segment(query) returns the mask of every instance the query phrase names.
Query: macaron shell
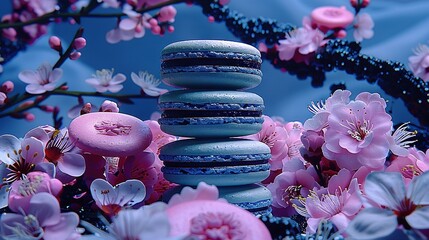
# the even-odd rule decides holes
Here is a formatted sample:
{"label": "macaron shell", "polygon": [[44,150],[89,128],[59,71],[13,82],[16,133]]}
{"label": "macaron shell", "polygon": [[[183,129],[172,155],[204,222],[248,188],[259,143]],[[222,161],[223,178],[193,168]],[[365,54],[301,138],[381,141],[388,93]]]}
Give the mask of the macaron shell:
{"label": "macaron shell", "polygon": [[252,209],[257,209],[266,208],[266,213],[269,212],[269,208],[271,204],[272,200],[272,195],[270,191],[265,187],[261,185],[257,184],[251,184],[247,185],[228,187],[219,187],[219,197],[226,199],[230,203],[234,204],[242,208],[247,210],[252,211]]}
{"label": "macaron shell", "polygon": [[179,184],[191,186],[197,186],[201,182],[206,182],[207,184],[219,186],[235,186],[256,183],[254,182],[259,182],[263,180],[269,176],[269,170],[266,171],[252,172],[233,174],[227,174],[219,175],[221,174],[207,175],[203,175],[191,174],[187,175],[181,174],[170,174],[164,173],[164,178],[172,182]]}
{"label": "macaron shell", "polygon": [[203,230],[216,231],[217,229],[211,228],[200,221],[195,221],[195,217],[201,217],[203,218],[213,216],[221,218],[228,216],[228,221],[220,221],[225,225],[227,230],[234,228],[234,230],[239,232],[239,239],[256,240],[268,240],[272,239],[270,233],[264,224],[252,214],[234,205],[223,202],[206,200],[196,200],[175,205],[167,209],[167,215],[168,215],[171,227],[171,236],[178,236],[189,235],[191,232],[191,226],[197,224],[203,228]]}
{"label": "macaron shell", "polygon": [[161,54],[163,55],[172,53],[192,51],[208,51],[229,52],[234,52],[251,54],[261,56],[259,50],[254,47],[250,45],[238,42],[229,41],[221,40],[189,40],[185,41],[181,41],[173,43],[168,45],[162,50]]}
{"label": "macaron shell", "polygon": [[148,126],[142,120],[126,114],[109,112],[95,112],[82,115],[74,119],[70,124],[68,130],[71,140],[75,142],[76,147],[77,147],[84,151],[103,156],[116,157],[124,157],[137,154],[145,150],[150,144],[152,140],[152,135]]}
{"label": "macaron shell", "polygon": [[179,72],[175,73],[161,74],[162,81],[166,84],[170,86],[181,88],[197,89],[223,89],[240,90],[253,88],[257,86],[261,83],[262,77],[258,75],[246,73],[230,72]]}

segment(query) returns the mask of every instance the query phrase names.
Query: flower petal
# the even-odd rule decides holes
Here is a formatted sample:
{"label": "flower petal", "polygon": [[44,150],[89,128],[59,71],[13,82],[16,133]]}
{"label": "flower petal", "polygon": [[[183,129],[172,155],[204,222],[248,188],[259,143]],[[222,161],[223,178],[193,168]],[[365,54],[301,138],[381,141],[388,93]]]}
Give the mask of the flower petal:
{"label": "flower petal", "polygon": [[58,167],[62,172],[74,177],[78,177],[82,175],[85,171],[85,160],[83,156],[79,154],[71,153],[65,153],[62,158],[58,161]]}
{"label": "flower petal", "polygon": [[131,206],[137,204],[144,200],[146,196],[146,190],[145,185],[139,180],[133,179],[125,181],[119,184],[115,187],[116,189],[118,201],[117,204],[121,205],[122,206],[126,206],[124,205]]}
{"label": "flower petal", "polygon": [[367,176],[364,187],[367,197],[379,204],[383,206],[387,207],[393,210],[401,210],[401,202],[405,197],[405,187],[402,178],[401,174],[397,172],[372,172]]}
{"label": "flower petal", "polygon": [[347,234],[354,239],[377,239],[389,235],[396,230],[397,226],[397,221],[396,216],[392,211],[384,209],[374,208],[366,208],[359,213],[349,224],[346,230]]}
{"label": "flower petal", "polygon": [[38,76],[39,77],[37,73],[31,70],[24,70],[18,74],[18,78],[25,83],[30,84],[38,83],[37,78],[38,80]]}
{"label": "flower petal", "polygon": [[42,127],[37,127],[32,129],[25,134],[24,138],[28,138],[33,137],[40,140],[41,141],[45,144],[49,141],[50,138],[46,132]]}
{"label": "flower petal", "polygon": [[13,164],[19,158],[18,153],[19,149],[21,149],[21,141],[13,135],[6,134],[1,136],[0,137],[0,161],[6,164]]}
{"label": "flower petal", "polygon": [[91,192],[91,194],[97,205],[97,206],[101,208],[101,206],[116,202],[117,193],[113,187],[110,183],[103,179],[95,179],[91,184],[90,188]]}
{"label": "flower petal", "polygon": [[419,229],[429,229],[429,206],[425,206],[417,209],[407,216],[405,218],[407,222],[412,228]]}
{"label": "flower petal", "polygon": [[28,214],[31,214],[35,216],[39,222],[39,226],[49,226],[54,225],[59,223],[60,219],[60,209],[59,204],[56,198],[52,195],[48,193],[42,192],[43,193],[38,193],[33,196],[30,201],[30,205],[29,207]]}
{"label": "flower petal", "polygon": [[74,233],[79,222],[79,218],[77,214],[73,212],[66,212],[68,213],[64,213],[60,214],[60,219],[58,223],[57,224],[48,226],[44,228],[44,230],[43,239],[48,240],[69,239],[68,237]]}
{"label": "flower petal", "polygon": [[52,83],[56,82],[57,81],[61,78],[63,74],[63,70],[59,68],[54,68],[56,69],[53,69],[49,76],[49,82]]}
{"label": "flower petal", "polygon": [[27,92],[31,94],[41,94],[46,92],[46,91],[43,87],[42,85],[30,84],[31,85],[27,85],[25,89],[26,91]]}
{"label": "flower petal", "polygon": [[42,141],[39,140],[33,137],[29,137],[31,138],[26,138],[22,141],[21,146],[21,151],[22,149],[21,155],[25,160],[26,162],[35,164],[40,163],[42,162],[45,156],[44,147]]}
{"label": "flower petal", "polygon": [[429,185],[429,171],[427,171],[422,174],[413,178],[413,179],[408,187],[407,196],[407,198],[411,199],[412,202],[418,205],[428,205],[429,203],[429,191],[426,189]]}

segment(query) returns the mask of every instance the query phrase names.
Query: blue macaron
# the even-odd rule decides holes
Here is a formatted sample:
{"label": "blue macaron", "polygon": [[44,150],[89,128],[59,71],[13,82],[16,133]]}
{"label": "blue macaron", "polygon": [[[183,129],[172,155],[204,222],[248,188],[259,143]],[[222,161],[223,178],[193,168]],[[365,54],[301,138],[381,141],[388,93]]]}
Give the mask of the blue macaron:
{"label": "blue macaron", "polygon": [[261,181],[268,177],[270,167],[268,161],[271,156],[269,147],[261,142],[235,138],[226,138],[224,139],[190,139],[175,141],[166,145],[161,148],[159,158],[163,161],[164,165],[162,171],[166,179],[172,182],[185,185],[195,186],[202,182],[218,186],[233,186],[249,184]]}
{"label": "blue macaron", "polygon": [[162,116],[158,121],[163,131],[176,136],[207,138],[244,136],[259,132],[262,128],[263,119],[262,112],[264,106],[262,98],[256,94],[247,92],[233,91],[216,91],[179,90],[170,92],[160,95],[158,105],[162,112]]}
{"label": "blue macaron", "polygon": [[186,41],[176,42],[165,47],[162,51],[161,62],[161,77],[164,83],[178,88],[201,89],[226,89],[235,90],[252,88],[260,84],[262,78],[261,65],[262,62],[259,50],[252,46],[243,43],[218,40],[190,40]]}

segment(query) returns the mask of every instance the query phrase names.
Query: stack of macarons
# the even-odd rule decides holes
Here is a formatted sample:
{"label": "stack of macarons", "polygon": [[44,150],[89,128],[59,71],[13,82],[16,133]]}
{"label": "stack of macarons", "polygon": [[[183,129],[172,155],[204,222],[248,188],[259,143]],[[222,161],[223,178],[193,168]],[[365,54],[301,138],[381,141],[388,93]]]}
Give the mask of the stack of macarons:
{"label": "stack of macarons", "polygon": [[161,76],[164,83],[180,89],[162,94],[158,102],[162,115],[159,121],[162,130],[166,133],[187,138],[170,143],[161,148],[160,158],[164,163],[163,172],[166,179],[172,182],[187,186],[197,186],[199,182],[204,182],[218,186],[221,196],[230,202],[256,213],[268,213],[271,202],[271,195],[268,189],[257,184],[268,177],[270,168],[268,161],[271,157],[269,147],[258,141],[235,138],[256,133],[261,130],[263,121],[262,114],[264,106],[262,98],[256,94],[244,91],[260,84],[262,77],[260,52],[252,46],[235,42],[215,40],[193,40],[173,43],[165,47],[162,52]]}

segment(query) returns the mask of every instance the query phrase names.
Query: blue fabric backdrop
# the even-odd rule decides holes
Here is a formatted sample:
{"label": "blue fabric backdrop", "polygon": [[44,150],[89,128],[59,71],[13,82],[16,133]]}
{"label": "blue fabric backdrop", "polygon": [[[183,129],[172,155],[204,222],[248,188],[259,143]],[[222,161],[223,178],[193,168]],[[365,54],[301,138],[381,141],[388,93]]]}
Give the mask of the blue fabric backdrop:
{"label": "blue fabric backdrop", "polygon": [[[108,44],[105,40],[105,33],[114,27],[116,19],[102,19],[86,18],[81,21],[85,31],[84,35],[88,43],[86,48],[82,50],[82,57],[77,61],[68,61],[63,65],[64,75],[61,82],[67,82],[71,90],[92,91],[95,90],[83,81],[98,69],[107,68],[114,68],[116,72],[124,73],[127,77],[123,93],[139,93],[139,88],[131,81],[130,73],[145,69],[159,78],[160,64],[160,53],[163,47],[175,41],[193,39],[212,39],[239,40],[228,31],[223,23],[209,23],[198,6],[190,6],[179,3],[176,7],[178,11],[175,24],[175,32],[161,37],[147,32],[143,38],[116,44]],[[319,101],[329,96],[331,84],[345,82],[348,89],[352,91],[354,96],[362,91],[377,92],[390,101],[387,108],[392,109],[394,122],[412,121],[417,122],[408,112],[401,100],[393,99],[387,95],[376,85],[372,85],[364,81],[358,81],[342,72],[335,72],[327,74],[328,79],[322,88],[311,88],[310,79],[300,81],[287,73],[281,72],[265,61],[262,67],[264,75],[262,84],[251,90],[264,98],[266,106],[265,114],[271,116],[280,116],[289,121],[304,121],[311,116],[306,107],[312,101]],[[373,38],[363,42],[363,53],[372,55],[382,59],[390,59],[407,63],[407,59],[412,53],[412,49],[423,43],[428,45],[429,35],[428,27],[429,23],[429,0],[394,0],[378,0],[371,2],[369,8],[363,10],[373,17],[375,24],[375,34]],[[268,1],[248,0],[232,0],[229,7],[251,17],[262,16],[301,26],[302,17],[309,14],[315,7],[328,5],[339,6],[343,5],[352,10],[348,1],[326,0],[303,1],[299,0],[272,0]],[[47,40],[49,36],[45,36],[4,66],[4,72],[0,77],[0,82],[11,80],[15,82],[17,91],[23,91],[25,85],[18,80],[17,74],[24,69],[35,69],[43,62],[55,63],[58,55],[48,47]],[[0,134],[10,133],[21,137],[30,129],[39,125],[52,124],[51,116],[38,110],[32,110],[36,115],[36,120],[32,122],[7,118],[0,118]],[[134,115],[144,120],[148,119],[153,111],[157,111],[156,99],[136,99],[134,105],[121,105],[119,111]],[[69,108],[77,103],[77,98],[54,96],[45,102],[60,106],[65,126],[70,122],[66,115]],[[72,38],[77,26],[64,23],[53,25],[50,29],[50,33],[60,36],[65,42]],[[103,99],[84,97],[84,101],[90,101],[99,106]],[[2,2],[1,13],[10,9],[7,3]],[[169,88],[162,84],[161,87]]]}

